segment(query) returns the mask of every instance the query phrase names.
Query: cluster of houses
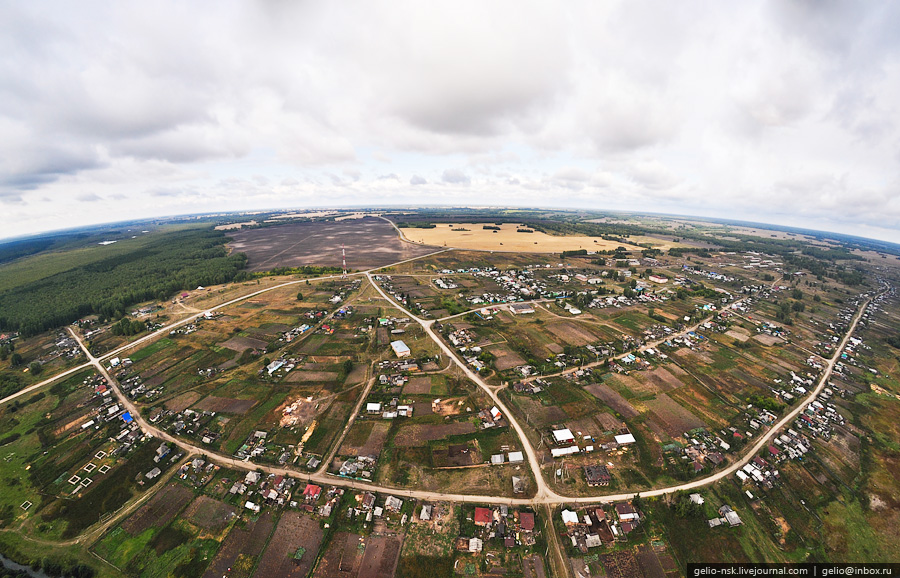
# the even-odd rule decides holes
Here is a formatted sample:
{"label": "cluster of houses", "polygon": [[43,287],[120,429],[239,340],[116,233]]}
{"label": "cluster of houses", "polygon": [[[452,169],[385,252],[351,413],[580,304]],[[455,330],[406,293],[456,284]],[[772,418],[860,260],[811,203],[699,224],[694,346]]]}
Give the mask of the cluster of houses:
{"label": "cluster of houses", "polygon": [[485,542],[493,540],[501,542],[505,548],[514,548],[518,546],[530,546],[535,544],[536,538],[535,513],[526,511],[512,510],[504,505],[491,508],[483,507],[476,507],[470,519],[474,524],[476,531],[472,537],[461,536],[456,539],[456,550],[465,552],[476,553],[483,551]]}
{"label": "cluster of houses", "polygon": [[268,433],[266,431],[258,430],[251,433],[234,455],[239,459],[246,461],[263,456],[269,452],[271,452],[273,456],[277,455],[276,461],[280,464],[285,464],[290,458],[291,454],[286,447],[268,443],[267,438]]}
{"label": "cluster of houses", "polygon": [[[235,480],[229,490],[229,494],[240,498],[244,503],[244,508],[258,514],[263,506],[283,507],[287,504],[297,508],[297,502],[290,500],[294,492],[293,488],[297,485],[298,480],[280,475],[273,474],[265,475],[257,470],[245,474],[243,480]],[[312,486],[319,489],[315,494],[316,500],[322,489],[317,486]]]}
{"label": "cluster of houses", "polygon": [[458,329],[447,334],[447,338],[454,347],[461,347],[466,346],[472,343],[476,340],[476,335],[468,329]]}
{"label": "cluster of houses", "polygon": [[276,379],[284,376],[298,366],[303,361],[304,357],[289,357],[286,353],[280,357],[272,361],[258,372],[259,374]]}
{"label": "cluster of houses", "polygon": [[448,290],[456,289],[460,286],[451,279],[447,278],[436,278],[432,281],[438,288]]}
{"label": "cluster of houses", "polygon": [[205,459],[201,457],[197,457],[189,462],[182,465],[178,472],[179,477],[183,480],[188,481],[196,487],[201,487],[207,483],[221,467],[211,462],[207,463]]}
{"label": "cluster of houses", "polygon": [[731,450],[732,445],[723,439],[728,437],[732,432],[723,429],[719,435],[712,434],[704,428],[698,428],[684,433],[683,436],[687,443],[683,445],[674,443],[663,446],[663,450],[668,456],[669,463],[674,464],[676,459],[688,462],[689,470],[696,474],[706,469],[713,469],[725,461],[725,453]]}
{"label": "cluster of houses", "polygon": [[375,455],[353,456],[342,462],[338,470],[337,475],[344,477],[365,480],[369,480],[373,479],[377,458]]}
{"label": "cluster of houses", "polygon": [[[391,495],[386,496],[383,505],[379,505],[377,496],[369,492],[354,495],[355,505],[348,508],[346,516],[351,519],[363,517],[366,522],[371,522],[374,518],[392,517],[400,512],[403,507],[404,501],[401,499]],[[405,525],[408,519],[407,514],[404,514],[400,520],[400,525]]]}
{"label": "cluster of houses", "polygon": [[830,387],[826,387],[817,395],[815,400],[809,403],[794,423],[794,426],[814,438],[820,437],[826,440],[830,439],[833,424],[843,425],[845,421],[843,416],[838,412],[836,406],[830,401],[835,392]]}
{"label": "cluster of houses", "polygon": [[706,278],[709,279],[722,282],[731,282],[736,281],[734,277],[713,271],[709,271],[684,264],[681,269],[683,273]]}
{"label": "cluster of houses", "polygon": [[617,541],[627,541],[627,535],[640,526],[641,516],[631,502],[618,502],[608,509],[601,506],[592,506],[574,510],[564,509],[561,512],[562,521],[567,530],[567,535],[571,541],[571,545],[583,553],[587,553],[592,548],[613,544]]}
{"label": "cluster of houses", "polygon": [[[76,340],[63,331],[59,331],[54,342],[52,351],[42,353],[36,361],[43,365],[59,358],[72,359],[82,355],[82,351]],[[18,335],[17,333],[11,333],[0,336],[0,346],[11,343]]]}
{"label": "cluster of houses", "polygon": [[383,419],[394,419],[400,417],[413,417],[414,407],[410,404],[401,404],[398,398],[394,397],[391,401],[386,403],[376,402],[366,402],[365,413],[370,416],[379,416]]}
{"label": "cluster of houses", "polygon": [[379,362],[376,366],[379,372],[385,374],[412,373],[421,371],[421,368],[417,359],[404,358],[403,359],[393,360],[386,360]]}

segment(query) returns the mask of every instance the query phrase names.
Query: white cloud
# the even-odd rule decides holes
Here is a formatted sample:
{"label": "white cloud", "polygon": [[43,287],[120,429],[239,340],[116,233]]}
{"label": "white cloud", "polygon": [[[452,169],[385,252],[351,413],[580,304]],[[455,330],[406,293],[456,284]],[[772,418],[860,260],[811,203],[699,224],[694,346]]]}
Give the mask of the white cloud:
{"label": "white cloud", "polygon": [[900,202],[896,193],[900,177],[900,5],[761,0],[752,3],[576,2],[553,6],[509,1],[444,5],[384,1],[315,4],[285,2],[188,4],[169,2],[117,5],[98,3],[5,3],[0,14],[0,84],[0,231],[12,235],[107,220],[180,212],[332,204],[377,204],[389,195],[391,202],[556,205],[676,211],[733,217],[740,214],[900,238]]}

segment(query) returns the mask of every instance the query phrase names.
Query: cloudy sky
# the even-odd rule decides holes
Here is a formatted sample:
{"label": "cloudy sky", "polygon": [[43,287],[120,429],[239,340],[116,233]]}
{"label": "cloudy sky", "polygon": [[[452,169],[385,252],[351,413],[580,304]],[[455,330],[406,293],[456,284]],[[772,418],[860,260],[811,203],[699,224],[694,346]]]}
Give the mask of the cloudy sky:
{"label": "cloudy sky", "polygon": [[0,0],[0,237],[131,218],[213,211],[295,207],[423,204],[548,206],[635,210],[728,217],[811,227],[900,241],[900,6],[895,2],[485,2],[290,2],[20,2]]}

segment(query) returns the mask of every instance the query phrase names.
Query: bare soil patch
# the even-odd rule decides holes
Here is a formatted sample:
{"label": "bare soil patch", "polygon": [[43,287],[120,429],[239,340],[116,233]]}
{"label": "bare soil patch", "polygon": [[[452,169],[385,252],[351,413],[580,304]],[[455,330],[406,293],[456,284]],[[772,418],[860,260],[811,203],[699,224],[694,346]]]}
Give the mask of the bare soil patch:
{"label": "bare soil patch", "polygon": [[[305,578],[309,573],[316,559],[323,537],[323,531],[319,523],[311,517],[287,510],[282,516],[261,559],[254,576],[262,578],[275,577],[288,577]],[[299,561],[293,558],[299,547],[306,549]]]}
{"label": "bare soil patch", "polygon": [[246,400],[213,396],[209,396],[196,403],[194,407],[198,410],[203,411],[211,411],[219,413],[225,413],[244,414],[257,403],[255,400]]}
{"label": "bare soil patch", "polygon": [[201,495],[194,500],[184,512],[183,517],[188,519],[192,523],[205,529],[218,532],[224,529],[237,512],[236,508],[232,506],[210,497]]}
{"label": "bare soil patch", "polygon": [[237,352],[241,352],[247,349],[265,349],[267,345],[267,342],[257,339],[249,337],[236,336],[218,344],[219,346],[227,348]]}
{"label": "bare soil patch", "polygon": [[348,268],[362,270],[385,265],[434,252],[437,248],[417,245],[401,241],[397,233],[391,224],[379,218],[368,217],[337,222],[319,222],[293,223],[272,227],[236,231],[228,235],[234,240],[228,245],[236,251],[247,253],[250,271],[268,270],[281,266],[295,267],[313,265],[341,267],[342,247],[346,249],[346,260]]}
{"label": "bare soil patch", "polygon": [[749,332],[745,329],[740,327],[735,327],[726,332],[726,336],[727,335],[740,342],[744,342],[748,340],[750,336]]}
{"label": "bare soil patch", "polygon": [[261,553],[272,530],[274,523],[271,512],[265,512],[256,522],[248,521],[245,528],[234,528],[225,539],[217,554],[204,574],[202,578],[219,578],[226,575],[230,578],[245,578],[247,573],[239,572],[235,565],[239,555],[250,557],[256,557]]}
{"label": "bare soil patch", "polygon": [[546,324],[547,330],[568,344],[576,346],[582,346],[596,342],[599,338],[587,329],[575,323],[563,321]]}
{"label": "bare soil patch", "polygon": [[[651,371],[643,373],[647,380],[655,385],[659,391],[668,391],[685,385],[679,378],[674,375],[666,368],[659,367]],[[678,368],[679,372],[683,375],[685,375],[684,371]]]}
{"label": "bare soil patch", "polygon": [[705,427],[705,423],[671,398],[664,393],[657,396],[656,399],[645,402],[668,435],[674,438],[681,436],[685,432],[698,427]]}
{"label": "bare soil patch", "polygon": [[753,335],[753,339],[765,345],[770,346],[781,341],[778,337],[766,334],[758,334],[754,336]]}
{"label": "bare soil patch", "polygon": [[627,419],[635,417],[640,414],[629,402],[618,393],[605,384],[592,384],[585,387],[585,390],[593,395]]}
{"label": "bare soil patch", "polygon": [[489,348],[489,351],[496,356],[494,364],[497,370],[502,371],[523,365],[525,360],[505,346],[496,346]]}
{"label": "bare soil patch", "polygon": [[610,412],[603,412],[594,416],[595,419],[601,427],[604,432],[609,431],[618,431],[623,426],[623,422],[614,417]]}
{"label": "bare soil patch", "polygon": [[193,497],[193,493],[185,487],[177,484],[170,484],[160,490],[144,505],[122,523],[122,528],[132,536],[137,535],[152,527],[162,527],[169,523],[175,516]]}
{"label": "bare soil patch", "polygon": [[399,558],[401,542],[400,537],[373,534],[367,543],[358,575],[359,578],[389,578],[393,577]]}
{"label": "bare soil patch", "polygon": [[175,412],[180,412],[192,405],[200,398],[201,394],[194,392],[186,392],[175,397],[165,402],[164,405],[166,408]]}

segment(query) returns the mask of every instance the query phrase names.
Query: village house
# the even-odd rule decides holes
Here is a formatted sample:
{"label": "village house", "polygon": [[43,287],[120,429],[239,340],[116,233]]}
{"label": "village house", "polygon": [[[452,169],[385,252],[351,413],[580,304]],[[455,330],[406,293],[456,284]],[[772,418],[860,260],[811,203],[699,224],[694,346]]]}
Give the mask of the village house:
{"label": "village house", "polygon": [[608,486],[611,480],[611,476],[606,466],[604,465],[593,465],[591,466],[585,466],[584,470],[588,485],[593,487],[600,486]]}

